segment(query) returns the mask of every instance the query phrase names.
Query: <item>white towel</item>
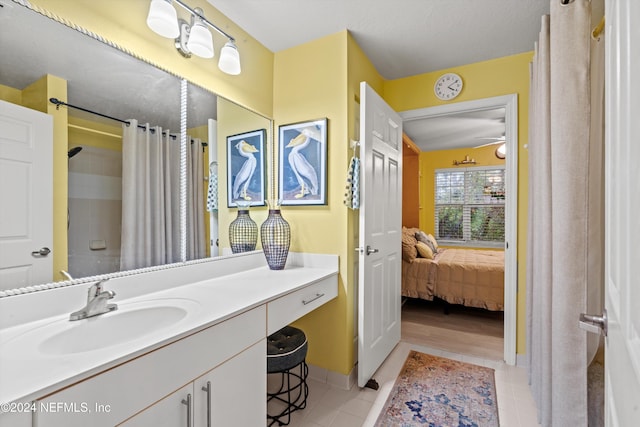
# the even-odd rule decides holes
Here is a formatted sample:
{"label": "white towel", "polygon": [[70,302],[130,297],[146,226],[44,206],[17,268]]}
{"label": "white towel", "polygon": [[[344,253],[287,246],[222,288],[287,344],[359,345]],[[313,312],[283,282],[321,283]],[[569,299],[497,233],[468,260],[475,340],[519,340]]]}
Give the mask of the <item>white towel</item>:
{"label": "white towel", "polygon": [[360,159],[354,156],[350,160],[347,177],[347,181],[345,195],[344,203],[348,208],[353,209],[359,209],[360,205],[359,196],[359,185],[360,163]]}
{"label": "white towel", "polygon": [[218,170],[217,162],[211,162],[209,169],[209,177],[207,199],[207,210],[210,212],[218,212],[218,183],[217,168]]}

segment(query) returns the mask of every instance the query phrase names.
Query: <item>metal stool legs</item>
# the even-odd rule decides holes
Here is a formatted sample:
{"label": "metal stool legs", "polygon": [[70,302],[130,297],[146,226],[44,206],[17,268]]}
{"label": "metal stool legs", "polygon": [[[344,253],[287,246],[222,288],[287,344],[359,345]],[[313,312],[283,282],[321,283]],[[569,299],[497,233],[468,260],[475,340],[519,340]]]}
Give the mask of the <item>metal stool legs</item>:
{"label": "metal stool legs", "polygon": [[[267,414],[267,418],[269,422],[268,426],[273,426],[276,422],[280,426],[287,425],[291,422],[291,413],[305,408],[308,395],[308,386],[306,380],[308,376],[308,366],[304,360],[295,366],[280,373],[281,377],[280,387],[275,393],[267,393],[267,402],[274,400],[274,399],[287,405],[286,408],[276,415]],[[286,421],[282,420],[286,417]]]}

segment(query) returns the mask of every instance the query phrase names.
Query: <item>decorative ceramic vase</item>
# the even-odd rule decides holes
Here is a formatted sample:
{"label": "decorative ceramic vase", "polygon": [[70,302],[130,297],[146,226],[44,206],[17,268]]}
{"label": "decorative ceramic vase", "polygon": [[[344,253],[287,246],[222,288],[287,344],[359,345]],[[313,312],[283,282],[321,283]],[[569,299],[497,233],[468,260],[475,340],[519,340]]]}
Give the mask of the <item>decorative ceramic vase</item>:
{"label": "decorative ceramic vase", "polygon": [[243,201],[243,202],[237,201],[238,210],[236,219],[229,224],[229,237],[231,248],[233,253],[240,253],[255,250],[258,236],[258,228],[256,223],[251,218],[249,214],[249,202]]}
{"label": "decorative ceramic vase", "polygon": [[282,217],[280,207],[280,201],[271,200],[267,201],[269,207],[269,213],[267,218],[261,226],[261,239],[263,251],[270,269],[273,270],[280,270],[284,269],[289,250],[290,242],[290,227],[287,221]]}

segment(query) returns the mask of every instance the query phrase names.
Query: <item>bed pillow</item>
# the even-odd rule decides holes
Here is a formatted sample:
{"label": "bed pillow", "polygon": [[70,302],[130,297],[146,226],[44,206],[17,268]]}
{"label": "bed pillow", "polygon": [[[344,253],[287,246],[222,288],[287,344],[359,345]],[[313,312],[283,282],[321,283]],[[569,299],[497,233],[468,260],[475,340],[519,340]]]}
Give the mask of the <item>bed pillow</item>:
{"label": "bed pillow", "polygon": [[404,260],[408,262],[412,262],[417,256],[417,251],[416,247],[417,241],[414,236],[403,228],[402,239],[402,256]]}
{"label": "bed pillow", "polygon": [[434,253],[438,251],[438,244],[436,240],[433,235],[429,234],[428,233],[428,237],[431,241],[434,247]]}
{"label": "bed pillow", "polygon": [[421,242],[425,244],[430,248],[433,253],[437,253],[437,250],[432,241],[428,236],[427,234],[420,230],[415,233],[415,237],[419,243],[420,242]]}
{"label": "bed pillow", "polygon": [[419,241],[416,246],[417,251],[419,255],[423,258],[429,259],[433,259],[434,253],[432,249],[425,243],[421,241]]}

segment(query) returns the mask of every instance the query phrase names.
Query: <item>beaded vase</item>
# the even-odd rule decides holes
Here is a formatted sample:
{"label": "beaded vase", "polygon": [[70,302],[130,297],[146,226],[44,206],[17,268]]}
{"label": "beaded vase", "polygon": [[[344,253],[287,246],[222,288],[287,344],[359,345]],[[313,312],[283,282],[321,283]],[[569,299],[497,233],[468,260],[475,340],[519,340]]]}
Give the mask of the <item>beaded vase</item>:
{"label": "beaded vase", "polygon": [[279,201],[268,201],[269,209],[269,213],[267,218],[261,226],[261,238],[262,246],[268,265],[271,270],[280,270],[284,269],[290,246],[290,227],[288,222],[282,217],[280,207]]}
{"label": "beaded vase", "polygon": [[255,250],[257,242],[258,232],[257,224],[252,220],[249,214],[249,202],[237,202],[238,207],[237,218],[229,224],[229,235],[230,245],[233,253],[240,253]]}

